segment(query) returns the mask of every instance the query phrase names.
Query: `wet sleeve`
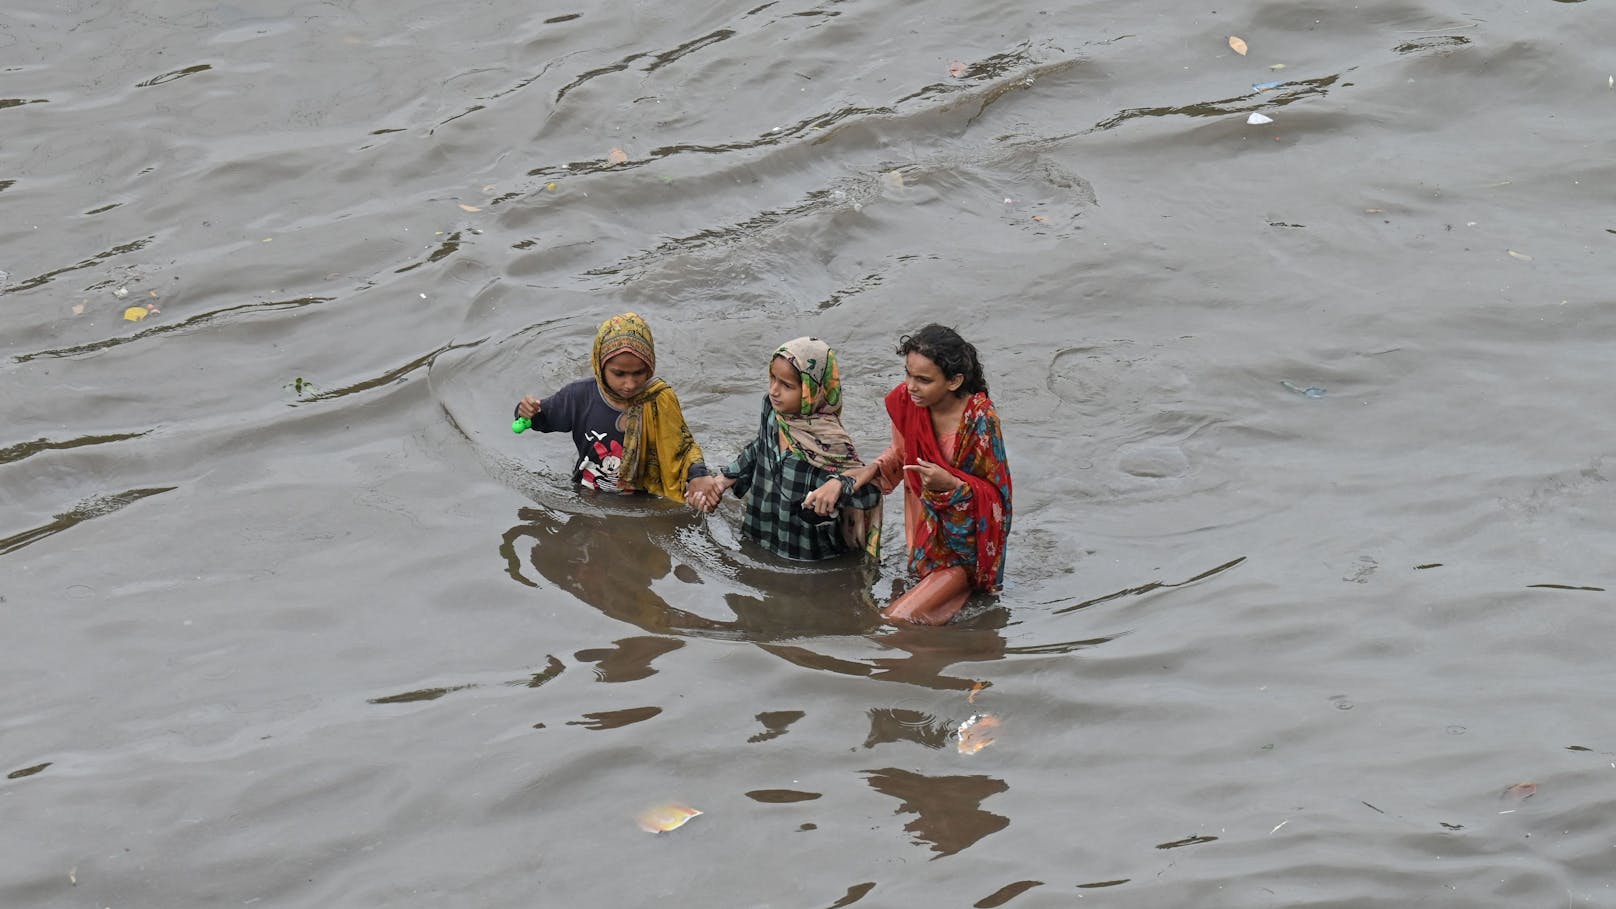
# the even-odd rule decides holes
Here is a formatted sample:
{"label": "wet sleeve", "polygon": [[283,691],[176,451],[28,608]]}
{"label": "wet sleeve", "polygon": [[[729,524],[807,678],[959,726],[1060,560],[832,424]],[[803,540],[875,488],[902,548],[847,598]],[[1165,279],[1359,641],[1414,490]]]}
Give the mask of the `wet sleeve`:
{"label": "wet sleeve", "polygon": [[877,487],[882,494],[888,494],[902,484],[905,455],[904,441],[896,426],[894,426],[891,445],[870,463],[876,468],[876,474],[870,485]]}
{"label": "wet sleeve", "polygon": [[[541,408],[532,421],[532,428],[542,432],[570,432],[580,420],[584,398],[579,393],[581,384],[576,382],[563,387],[547,398],[541,399]],[[593,388],[592,384],[584,387]]]}
{"label": "wet sleeve", "polygon": [[737,498],[744,497],[751,487],[760,455],[763,438],[760,433],[745,447],[734,461],[722,470],[723,476],[736,480],[731,490]]}
{"label": "wet sleeve", "polygon": [[821,485],[829,479],[841,480],[842,491],[838,499],[838,506],[865,509],[873,507],[881,501],[883,493],[876,483],[869,483],[861,487],[855,492],[849,492],[853,485],[853,480],[844,474],[834,474],[823,471],[817,471],[817,485]]}

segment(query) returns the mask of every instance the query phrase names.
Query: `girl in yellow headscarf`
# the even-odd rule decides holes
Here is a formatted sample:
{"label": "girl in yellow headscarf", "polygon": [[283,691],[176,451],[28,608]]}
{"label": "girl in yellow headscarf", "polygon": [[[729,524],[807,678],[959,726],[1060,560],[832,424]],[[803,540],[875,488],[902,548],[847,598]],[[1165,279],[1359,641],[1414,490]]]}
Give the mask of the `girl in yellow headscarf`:
{"label": "girl in yellow headscarf", "polygon": [[596,332],[591,356],[592,378],[574,381],[543,400],[525,395],[516,407],[516,416],[530,420],[532,428],[544,432],[570,432],[579,456],[572,477],[587,488],[607,492],[644,492],[684,503],[687,482],[708,475],[701,448],[692,437],[672,387],[655,375],[656,361],[654,343],[648,324],[636,313],[625,313],[606,320]]}

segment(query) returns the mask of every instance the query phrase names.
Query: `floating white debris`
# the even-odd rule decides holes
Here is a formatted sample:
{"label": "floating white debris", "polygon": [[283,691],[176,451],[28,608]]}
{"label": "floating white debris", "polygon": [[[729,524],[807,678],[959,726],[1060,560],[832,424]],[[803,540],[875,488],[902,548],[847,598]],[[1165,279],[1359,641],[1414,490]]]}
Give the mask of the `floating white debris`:
{"label": "floating white debris", "polygon": [[670,832],[682,826],[691,819],[702,814],[700,810],[678,804],[666,804],[648,809],[637,818],[637,824],[644,831],[650,833],[661,833]]}
{"label": "floating white debris", "polygon": [[958,753],[967,755],[974,754],[996,741],[992,731],[1000,727],[1000,719],[992,714],[978,714],[970,717],[961,723],[956,732]]}
{"label": "floating white debris", "polygon": [[1253,112],[1248,116],[1247,123],[1253,125],[1260,125],[1273,123],[1273,119],[1261,113]]}

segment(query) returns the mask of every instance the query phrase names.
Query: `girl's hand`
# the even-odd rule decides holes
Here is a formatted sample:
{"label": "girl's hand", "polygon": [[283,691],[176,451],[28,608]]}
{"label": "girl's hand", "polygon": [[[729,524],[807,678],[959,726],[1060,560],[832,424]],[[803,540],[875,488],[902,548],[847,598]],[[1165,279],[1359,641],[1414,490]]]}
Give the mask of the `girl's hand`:
{"label": "girl's hand", "polygon": [[722,476],[706,476],[689,480],[686,491],[686,501],[693,508],[704,513],[710,513],[716,510],[724,492],[736,481]]}
{"label": "girl's hand", "polygon": [[530,419],[541,412],[541,401],[529,395],[524,395],[517,406],[517,413],[520,418]]}
{"label": "girl's hand", "polygon": [[820,487],[809,493],[803,501],[803,505],[818,514],[827,517],[835,511],[842,493],[843,485],[839,479],[833,477]]}
{"label": "girl's hand", "polygon": [[854,493],[874,479],[879,469],[875,465],[871,464],[849,471],[845,471],[843,475],[848,477],[854,481],[853,488]]}
{"label": "girl's hand", "polygon": [[931,462],[917,458],[917,465],[904,465],[903,470],[908,471],[914,471],[919,474],[923,485],[926,490],[939,493],[952,492],[962,483],[956,477],[943,467]]}

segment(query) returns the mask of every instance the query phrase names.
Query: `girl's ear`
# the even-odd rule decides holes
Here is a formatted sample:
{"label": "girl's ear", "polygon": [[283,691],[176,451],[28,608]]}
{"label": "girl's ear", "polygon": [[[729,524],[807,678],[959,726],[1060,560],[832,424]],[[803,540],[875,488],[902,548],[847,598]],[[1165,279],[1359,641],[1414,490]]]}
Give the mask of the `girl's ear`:
{"label": "girl's ear", "polygon": [[965,380],[965,376],[962,374],[948,378],[947,387],[950,392],[957,392],[962,386]]}

